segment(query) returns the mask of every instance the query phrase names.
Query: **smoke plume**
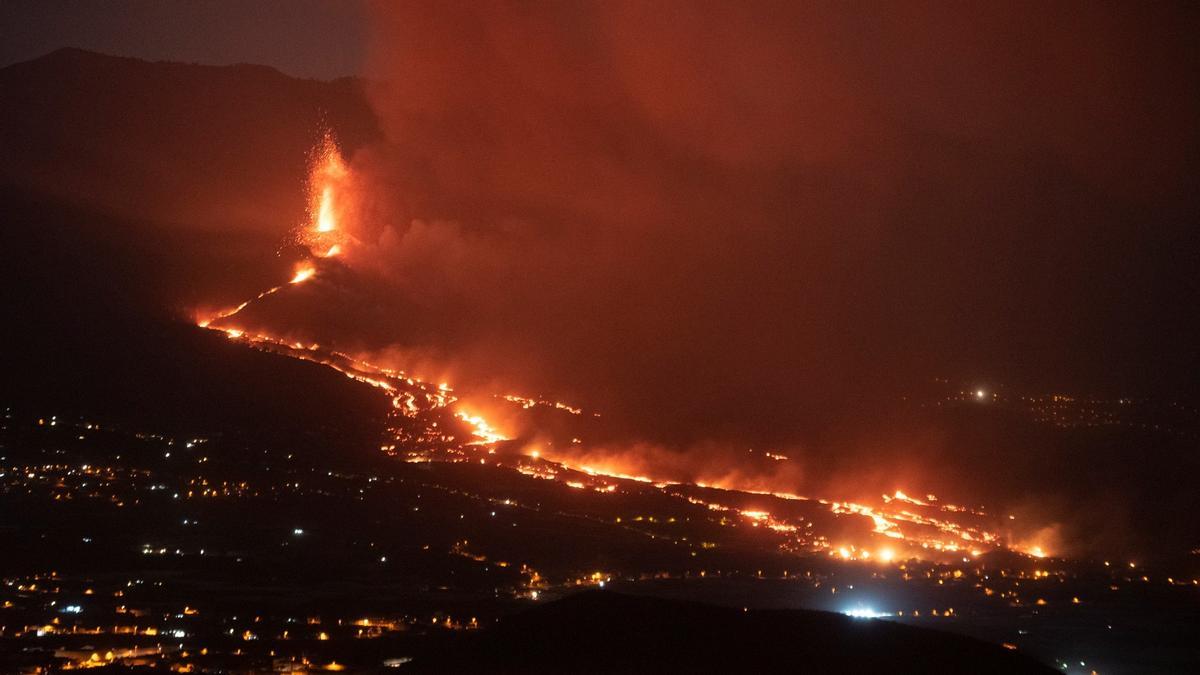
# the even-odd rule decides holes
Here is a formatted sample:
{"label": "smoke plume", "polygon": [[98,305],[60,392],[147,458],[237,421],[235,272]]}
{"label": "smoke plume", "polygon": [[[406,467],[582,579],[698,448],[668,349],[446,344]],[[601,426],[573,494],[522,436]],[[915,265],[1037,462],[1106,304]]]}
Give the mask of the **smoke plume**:
{"label": "smoke plume", "polygon": [[1178,392],[1195,371],[1197,334],[1178,321],[1196,301],[1194,236],[1197,98],[1195,8],[1084,3],[1009,3],[992,7],[915,2],[864,9],[843,3],[632,3],[380,2],[371,7],[370,95],[385,138],[352,157],[362,189],[351,266],[386,282],[392,294],[377,305],[379,331],[358,331],[359,350],[414,355],[460,381],[541,393],[603,411],[610,425],[606,442],[668,453],[660,464],[716,455],[710,448],[783,448],[802,459],[806,474],[895,478],[900,468],[940,487],[982,482],[981,472],[999,470],[1006,486],[1047,484],[1040,463],[1055,442],[1039,440],[1013,460],[1012,433],[984,442],[937,421],[898,414],[895,407],[935,376],[1043,390]]}

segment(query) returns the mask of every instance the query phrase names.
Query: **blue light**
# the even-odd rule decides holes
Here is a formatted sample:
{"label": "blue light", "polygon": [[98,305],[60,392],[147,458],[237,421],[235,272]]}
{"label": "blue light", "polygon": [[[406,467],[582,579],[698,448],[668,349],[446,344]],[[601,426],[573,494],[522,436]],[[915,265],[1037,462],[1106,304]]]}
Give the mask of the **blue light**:
{"label": "blue light", "polygon": [[891,616],[890,613],[877,612],[869,607],[860,606],[847,610],[843,610],[843,614],[858,619],[871,619]]}

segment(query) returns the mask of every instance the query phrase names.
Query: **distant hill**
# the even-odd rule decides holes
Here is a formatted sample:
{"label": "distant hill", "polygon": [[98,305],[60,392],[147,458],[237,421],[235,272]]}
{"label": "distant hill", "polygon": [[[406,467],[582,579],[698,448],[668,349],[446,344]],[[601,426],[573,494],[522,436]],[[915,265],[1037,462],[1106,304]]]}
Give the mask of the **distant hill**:
{"label": "distant hill", "polygon": [[498,626],[458,640],[405,666],[405,672],[575,673],[881,673],[965,673],[1046,674],[1058,672],[1018,653],[965,637],[884,621],[863,621],[824,612],[797,610],[755,610],[747,612],[697,603],[636,597],[601,591],[585,592],[503,619]]}
{"label": "distant hill", "polygon": [[248,65],[216,67],[123,58],[66,48],[35,60],[0,68],[0,230],[1,402],[153,420],[166,428],[268,423],[280,428],[316,421],[316,427],[373,409],[380,398],[325,370],[246,350],[190,326],[188,311],[199,304],[233,304],[290,274],[291,261],[275,254],[284,235],[304,218],[307,155],[326,127],[333,130],[347,152],[380,134],[358,80],[324,82],[291,78],[267,67]]}
{"label": "distant hill", "polygon": [[11,406],[31,415],[88,415],[168,432],[230,432],[255,435],[283,444],[310,440],[320,446],[336,440],[372,449],[389,402],[382,396],[324,367],[249,349],[180,319],[165,302],[162,269],[188,263],[186,258],[173,259],[172,253],[182,246],[177,233],[156,234],[147,226],[15,190],[0,188],[0,207],[4,213],[0,239],[0,409]]}
{"label": "distant hill", "polygon": [[278,234],[301,221],[304,206],[303,183],[308,152],[326,124],[335,130],[345,149],[353,150],[380,133],[359,81],[347,78],[329,82],[295,79],[266,66],[242,65],[216,67],[121,58],[75,49],[61,49],[38,59],[0,68],[0,181],[87,203],[125,217],[210,230],[251,230]]}

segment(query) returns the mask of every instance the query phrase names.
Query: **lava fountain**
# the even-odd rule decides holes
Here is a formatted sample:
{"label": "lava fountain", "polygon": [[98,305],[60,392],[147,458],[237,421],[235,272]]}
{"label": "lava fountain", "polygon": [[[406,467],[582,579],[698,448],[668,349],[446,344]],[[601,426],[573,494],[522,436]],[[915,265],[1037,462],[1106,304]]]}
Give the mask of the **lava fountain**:
{"label": "lava fountain", "polygon": [[311,153],[308,186],[308,213],[309,221],[302,229],[298,239],[322,257],[331,257],[339,254],[349,242],[349,235],[344,226],[350,190],[351,173],[332,134],[327,131]]}

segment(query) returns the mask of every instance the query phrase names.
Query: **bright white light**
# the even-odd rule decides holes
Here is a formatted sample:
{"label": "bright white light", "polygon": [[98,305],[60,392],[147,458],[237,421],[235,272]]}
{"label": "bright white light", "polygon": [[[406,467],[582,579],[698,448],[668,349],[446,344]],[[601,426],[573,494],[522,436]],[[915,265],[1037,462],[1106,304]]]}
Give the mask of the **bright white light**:
{"label": "bright white light", "polygon": [[975,392],[975,394],[978,399],[982,399],[985,397],[986,393],[984,390],[980,389]]}
{"label": "bright white light", "polygon": [[860,606],[858,607],[842,611],[844,614],[851,617],[861,619],[871,619],[892,616],[888,613],[882,613],[874,611],[872,608]]}
{"label": "bright white light", "polygon": [[293,529],[293,535],[298,536],[300,536],[304,534],[304,530],[301,528],[297,528]]}
{"label": "bright white light", "polygon": [[65,613],[78,614],[82,612],[82,607],[78,605],[67,605],[60,610],[60,612]]}

